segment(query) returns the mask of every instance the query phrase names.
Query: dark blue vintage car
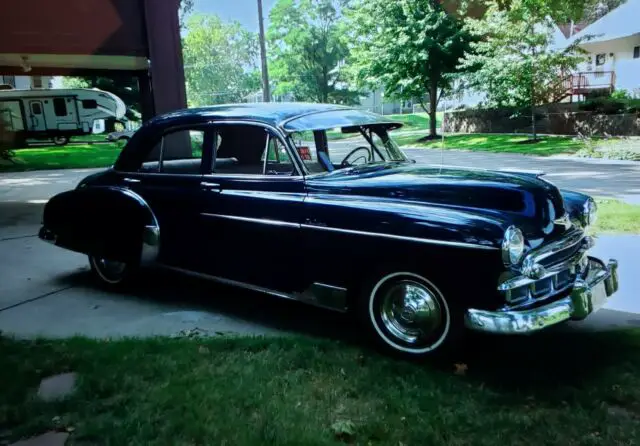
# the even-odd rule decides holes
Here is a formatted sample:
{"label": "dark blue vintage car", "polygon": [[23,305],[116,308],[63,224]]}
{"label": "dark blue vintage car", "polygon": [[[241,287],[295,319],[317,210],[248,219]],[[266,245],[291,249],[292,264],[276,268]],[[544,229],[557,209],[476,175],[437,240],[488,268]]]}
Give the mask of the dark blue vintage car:
{"label": "dark blue vintage car", "polygon": [[61,247],[88,254],[94,275],[106,285],[120,285],[142,265],[154,265],[206,276],[215,280],[340,311],[354,310],[367,332],[382,345],[406,356],[422,356],[449,346],[465,328],[510,335],[531,332],[565,321],[582,319],[597,309],[618,289],[617,262],[605,263],[586,254],[595,241],[585,233],[596,217],[595,201],[583,194],[560,190],[536,174],[420,165],[409,161],[388,134],[402,125],[377,115],[340,106],[296,103],[227,105],[181,111],[154,118],[135,133],[112,168],[85,178],[74,190],[54,196],[45,207],[40,237]]}

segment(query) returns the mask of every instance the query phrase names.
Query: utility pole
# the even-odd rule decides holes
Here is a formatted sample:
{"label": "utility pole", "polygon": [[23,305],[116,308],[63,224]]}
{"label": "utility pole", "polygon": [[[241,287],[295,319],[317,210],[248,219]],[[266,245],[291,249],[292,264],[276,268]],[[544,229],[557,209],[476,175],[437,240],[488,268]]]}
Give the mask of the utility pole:
{"label": "utility pole", "polygon": [[261,58],[262,83],[263,97],[263,102],[270,102],[270,92],[266,51],[263,15],[262,0],[257,0],[258,11],[259,25],[260,54]]}

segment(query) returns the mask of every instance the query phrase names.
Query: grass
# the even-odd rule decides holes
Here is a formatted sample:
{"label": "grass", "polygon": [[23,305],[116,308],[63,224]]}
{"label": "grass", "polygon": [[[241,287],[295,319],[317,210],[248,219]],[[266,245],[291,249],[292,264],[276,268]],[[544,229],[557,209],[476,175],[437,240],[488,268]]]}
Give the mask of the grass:
{"label": "grass", "polygon": [[14,163],[0,164],[0,172],[41,170],[50,169],[75,168],[106,167],[113,164],[121,151],[122,145],[117,143],[110,143],[106,144],[76,144],[64,146],[50,146],[15,150]]}
{"label": "grass", "polygon": [[[51,430],[72,431],[68,445],[196,445],[200,444],[253,445],[333,445],[347,443],[365,445],[538,445],[542,444],[585,445],[635,444],[640,435],[640,333],[634,332],[597,334],[550,332],[532,337],[477,337],[460,355],[458,367],[450,359],[423,365],[401,362],[344,343],[295,338],[241,338],[98,341],[79,339],[48,341],[18,341],[0,338],[0,442],[9,442]],[[79,373],[78,391],[66,401],[43,403],[33,397],[41,378],[68,371]]]}
{"label": "grass", "polygon": [[616,200],[600,198],[596,200],[598,207],[598,218],[594,227],[594,232],[632,233],[640,234],[640,206],[630,204]]}
{"label": "grass", "polygon": [[[428,114],[424,113],[416,113],[414,114],[401,114],[387,115],[386,117],[393,120],[401,122],[404,124],[400,131],[413,130],[428,130],[430,120]],[[438,128],[441,128],[444,112],[436,112],[436,123]]]}
{"label": "grass", "polygon": [[526,143],[528,136],[520,136],[501,134],[458,134],[445,137],[444,146],[441,138],[431,141],[421,141],[422,135],[400,135],[394,138],[400,146],[436,149],[455,149],[501,153],[515,153],[544,156],[569,153],[574,153],[584,147],[583,143],[570,137],[552,136],[545,136],[535,143]]}

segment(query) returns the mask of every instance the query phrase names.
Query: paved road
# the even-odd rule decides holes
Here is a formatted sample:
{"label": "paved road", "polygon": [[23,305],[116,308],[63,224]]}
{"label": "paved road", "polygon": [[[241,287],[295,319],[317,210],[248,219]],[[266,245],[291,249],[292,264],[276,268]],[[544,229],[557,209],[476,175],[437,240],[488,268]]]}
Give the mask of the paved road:
{"label": "paved road", "polygon": [[616,197],[632,203],[640,204],[640,163],[636,162],[594,160],[571,157],[538,157],[515,154],[497,154],[450,150],[443,151],[432,149],[404,149],[405,153],[410,157],[421,163],[440,164],[459,166],[467,166],[479,168],[501,170],[517,169],[545,171],[545,178],[563,188],[575,189],[596,196],[607,196]]}
{"label": "paved road", "polygon": [[[94,170],[74,170],[0,174],[0,330],[22,336],[67,336],[78,333],[93,336],[104,336],[174,334],[184,330],[203,329],[206,333],[227,332],[261,334],[301,332],[344,339],[355,335],[347,317],[289,302],[169,274],[149,274],[141,286],[135,287],[124,294],[108,292],[96,287],[89,278],[85,256],[64,251],[39,241],[35,236],[41,217],[43,203],[54,194],[73,188],[82,178]],[[636,165],[544,159],[514,156],[445,152],[445,163],[480,167],[544,169],[559,185],[598,194],[622,197],[640,195],[640,179]],[[640,281],[635,265],[640,246],[640,236],[602,236],[593,252],[603,258],[616,257],[621,263],[621,289],[604,310],[578,326],[599,328],[611,325],[640,326],[640,306],[637,299]],[[425,150],[407,150],[408,154],[422,162],[440,163],[439,153]]]}

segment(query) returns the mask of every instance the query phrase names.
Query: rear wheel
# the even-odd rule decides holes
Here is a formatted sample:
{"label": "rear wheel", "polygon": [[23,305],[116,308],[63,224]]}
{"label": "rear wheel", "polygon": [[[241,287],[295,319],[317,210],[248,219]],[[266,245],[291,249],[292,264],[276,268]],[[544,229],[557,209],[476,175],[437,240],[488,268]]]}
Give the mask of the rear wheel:
{"label": "rear wheel", "polygon": [[124,284],[129,281],[131,277],[137,268],[136,264],[106,259],[92,255],[89,255],[89,261],[92,271],[101,284],[111,287],[115,287]]}
{"label": "rear wheel", "polygon": [[455,334],[459,333],[458,320],[442,292],[431,282],[420,275],[408,272],[397,272],[386,275],[368,287],[362,296],[359,307],[360,318],[376,342],[386,349],[405,357],[419,358],[443,351],[451,345]]}
{"label": "rear wheel", "polygon": [[66,145],[69,141],[69,137],[65,136],[57,136],[53,138],[54,145],[60,145],[58,146]]}

